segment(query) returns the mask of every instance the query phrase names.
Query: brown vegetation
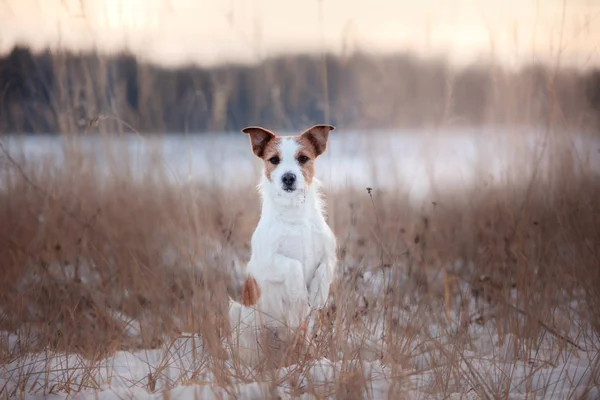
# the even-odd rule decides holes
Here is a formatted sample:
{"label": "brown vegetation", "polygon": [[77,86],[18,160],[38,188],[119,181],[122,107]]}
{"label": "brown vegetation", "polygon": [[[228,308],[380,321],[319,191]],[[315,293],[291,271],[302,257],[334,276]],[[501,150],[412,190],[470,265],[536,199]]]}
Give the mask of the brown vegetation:
{"label": "brown vegetation", "polygon": [[[554,338],[557,348],[573,348],[572,331],[587,335],[584,325],[589,324],[600,334],[600,202],[600,182],[589,168],[566,157],[520,181],[507,179],[496,186],[488,185],[483,178],[468,192],[442,194],[419,207],[409,203],[404,190],[348,189],[327,192],[330,221],[339,243],[340,275],[332,291],[332,306],[322,313],[319,334],[310,340],[311,358],[363,357],[368,345],[349,346],[346,338],[358,334],[368,338],[376,321],[382,321],[385,334],[377,359],[405,366],[415,348],[429,343],[444,349],[442,358],[453,366],[469,343],[469,326],[491,322],[500,338],[510,334],[535,348],[541,337]],[[0,330],[19,332],[27,351],[39,351],[47,347],[96,359],[119,349],[152,348],[184,331],[200,333],[208,347],[205,357],[222,358],[222,337],[228,330],[223,318],[227,293],[241,299],[241,281],[234,268],[235,259],[248,260],[249,240],[259,215],[259,199],[252,186],[228,191],[204,184],[166,184],[165,169],[159,164],[136,181],[127,170],[115,169],[108,178],[100,176],[93,161],[80,158],[74,140],[66,148],[68,162],[65,168],[54,170],[51,164],[38,159],[20,163],[4,153],[0,198],[0,316]],[[426,333],[432,321],[447,327],[444,336],[452,345]],[[349,371],[348,381],[340,380],[336,390],[352,391],[351,385],[362,385]],[[386,277],[380,291],[374,293],[364,288],[376,276]],[[467,305],[473,299],[483,305],[479,314],[469,314]],[[131,321],[140,321],[141,330],[132,334],[126,325]],[[439,372],[438,393],[445,392],[445,372]],[[405,319],[398,317],[398,310],[415,309]],[[536,357],[522,354],[523,348],[515,348],[515,358]],[[15,356],[0,350],[3,361]],[[559,154],[567,155],[562,146],[553,149]],[[500,396],[502,387],[488,389]],[[517,300],[511,298],[511,291],[518,293]]]}

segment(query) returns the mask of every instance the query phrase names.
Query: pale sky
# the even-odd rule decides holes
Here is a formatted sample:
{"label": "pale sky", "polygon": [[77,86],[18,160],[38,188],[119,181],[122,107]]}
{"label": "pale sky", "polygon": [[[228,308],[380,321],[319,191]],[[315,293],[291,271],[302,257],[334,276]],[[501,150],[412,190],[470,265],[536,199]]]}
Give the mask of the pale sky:
{"label": "pale sky", "polygon": [[464,63],[491,56],[502,63],[513,65],[534,60],[555,61],[559,52],[562,64],[600,65],[600,0],[293,0],[0,0],[0,52],[5,53],[18,43],[41,49],[47,46],[112,51],[128,48],[140,57],[167,65],[189,62],[208,65],[226,61],[253,62],[270,55],[303,51],[332,51],[338,53],[357,49],[369,52],[389,52],[409,50],[422,55],[445,54],[455,62]]}

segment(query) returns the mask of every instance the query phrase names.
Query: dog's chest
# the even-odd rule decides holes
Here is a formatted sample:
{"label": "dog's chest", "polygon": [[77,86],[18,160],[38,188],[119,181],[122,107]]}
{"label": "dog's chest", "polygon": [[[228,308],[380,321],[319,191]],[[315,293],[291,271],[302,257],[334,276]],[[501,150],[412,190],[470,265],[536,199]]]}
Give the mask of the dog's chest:
{"label": "dog's chest", "polygon": [[290,258],[298,260],[302,263],[304,271],[305,279],[308,280],[312,278],[312,273],[322,259],[323,255],[325,237],[323,231],[314,221],[306,220],[299,224],[291,224],[281,223],[279,228],[281,232],[279,239],[278,253]]}

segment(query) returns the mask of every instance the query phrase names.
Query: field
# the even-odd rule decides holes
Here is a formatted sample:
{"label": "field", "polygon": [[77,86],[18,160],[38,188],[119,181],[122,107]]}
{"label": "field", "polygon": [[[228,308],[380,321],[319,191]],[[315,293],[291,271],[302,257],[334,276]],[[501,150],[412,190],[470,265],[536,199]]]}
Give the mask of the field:
{"label": "field", "polygon": [[241,274],[249,255],[249,240],[259,215],[259,197],[254,188],[261,169],[242,133],[155,136],[97,134],[31,137],[1,136],[0,161],[0,398],[326,398],[489,399],[600,399],[600,293],[600,145],[594,136],[542,127],[461,128],[432,131],[363,132],[335,131],[328,152],[318,163],[318,175],[325,184],[328,219],[338,239],[339,269],[327,309],[319,315],[320,321],[306,356],[273,369],[249,370],[237,363],[224,317],[228,295],[239,299]]}

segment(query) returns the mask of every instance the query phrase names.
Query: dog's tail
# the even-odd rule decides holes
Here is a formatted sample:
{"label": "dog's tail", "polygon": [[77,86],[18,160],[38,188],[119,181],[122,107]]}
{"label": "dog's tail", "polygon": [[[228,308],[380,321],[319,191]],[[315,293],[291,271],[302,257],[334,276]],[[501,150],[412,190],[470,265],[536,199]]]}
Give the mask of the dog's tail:
{"label": "dog's tail", "polygon": [[257,303],[261,294],[260,288],[256,280],[251,276],[247,276],[244,281],[242,292],[242,302],[240,303],[229,297],[229,316],[230,324],[232,328],[239,325],[240,321],[247,318],[244,313],[244,307],[251,307]]}
{"label": "dog's tail", "polygon": [[251,276],[247,276],[244,281],[242,292],[242,304],[247,307],[252,306],[256,304],[260,298],[261,293],[260,288],[256,280]]}

